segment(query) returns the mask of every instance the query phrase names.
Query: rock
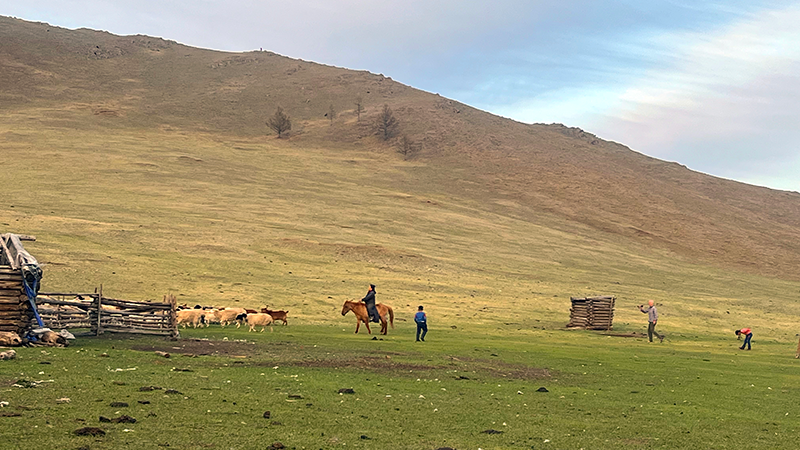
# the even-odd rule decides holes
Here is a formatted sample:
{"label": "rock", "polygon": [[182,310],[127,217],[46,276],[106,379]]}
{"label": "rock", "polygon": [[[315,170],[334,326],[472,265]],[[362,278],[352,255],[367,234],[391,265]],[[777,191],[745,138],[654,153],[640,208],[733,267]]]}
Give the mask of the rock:
{"label": "rock", "polygon": [[286,447],[280,442],[275,442],[269,446],[268,449],[273,450],[285,449]]}
{"label": "rock", "polygon": [[263,415],[264,418],[266,419],[270,419],[271,415],[271,412],[269,411],[265,411]]}
{"label": "rock", "polygon": [[167,389],[165,392],[165,394],[181,394],[183,393],[179,391],[174,389]]}
{"label": "rock", "polygon": [[95,427],[86,427],[75,430],[74,433],[79,436],[103,436],[107,433],[105,431],[99,428]]}
{"label": "rock", "polygon": [[150,404],[152,402],[145,400],[139,400],[138,403],[144,405]]}
{"label": "rock", "polygon": [[504,432],[502,431],[492,429],[488,429],[483,431],[480,433],[489,434],[501,434]]}
{"label": "rock", "polygon": [[167,352],[159,351],[155,351],[155,354],[159,356],[161,356],[165,358],[169,358],[172,356]]}
{"label": "rock", "polygon": [[161,390],[163,388],[156,386],[142,386],[144,387],[140,387],[139,390],[140,392],[144,392],[157,390]]}
{"label": "rock", "polygon": [[537,392],[550,392],[544,387],[539,387],[541,388],[537,389]]}
{"label": "rock", "polygon": [[117,423],[136,423],[136,419],[132,417],[126,415],[122,415],[122,416],[112,420],[112,422]]}
{"label": "rock", "polygon": [[292,399],[303,399],[303,396],[301,395],[295,394],[291,394],[287,396],[289,397],[287,398]]}
{"label": "rock", "polygon": [[355,394],[354,390],[351,388],[343,388],[338,391],[339,394]]}
{"label": "rock", "polygon": [[361,434],[360,439],[365,440],[371,440],[371,438],[366,435],[362,435]]}
{"label": "rock", "polygon": [[112,402],[110,405],[110,406],[115,408],[122,407],[128,407],[129,405],[128,403],[124,402]]}
{"label": "rock", "polygon": [[450,447],[441,447],[436,449],[437,450],[456,450]]}
{"label": "rock", "polygon": [[99,422],[104,423],[110,423],[112,422],[111,419],[107,418],[103,416],[100,416],[99,418]]}
{"label": "rock", "polygon": [[379,339],[377,337],[373,337],[371,340],[377,341]]}
{"label": "rock", "polygon": [[71,401],[70,398],[63,397],[63,398],[56,399],[56,403],[59,404],[69,403]]}
{"label": "rock", "polygon": [[11,350],[0,352],[0,360],[8,360],[15,359],[16,357],[16,351],[12,349]]}

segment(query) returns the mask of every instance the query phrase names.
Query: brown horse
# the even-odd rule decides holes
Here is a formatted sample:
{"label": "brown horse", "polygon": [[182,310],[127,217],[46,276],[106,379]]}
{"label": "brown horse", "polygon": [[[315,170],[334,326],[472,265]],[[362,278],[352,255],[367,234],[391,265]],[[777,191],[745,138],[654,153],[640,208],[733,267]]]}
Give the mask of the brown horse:
{"label": "brown horse", "polygon": [[[354,313],[357,319],[356,334],[359,332],[361,321],[365,324],[369,334],[371,334],[369,323],[369,315],[365,304],[358,301],[345,301],[342,310],[342,316],[345,316],[350,310]],[[381,334],[386,335],[388,331],[387,318],[387,313],[392,328],[394,328],[393,321],[393,310],[390,306],[379,303],[376,306],[380,317],[381,325]]]}

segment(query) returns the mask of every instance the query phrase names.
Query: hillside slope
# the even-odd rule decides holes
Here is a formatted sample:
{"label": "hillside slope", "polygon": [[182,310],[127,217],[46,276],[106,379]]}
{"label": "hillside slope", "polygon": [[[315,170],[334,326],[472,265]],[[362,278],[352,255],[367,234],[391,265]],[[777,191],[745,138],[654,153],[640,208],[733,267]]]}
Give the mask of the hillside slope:
{"label": "hillside slope", "polygon": [[[800,261],[800,194],[766,189],[704,175],[675,164],[652,159],[577,129],[554,125],[526,125],[492,115],[435,95],[412,89],[383,76],[320,65],[261,52],[235,54],[198,49],[147,36],[118,36],[91,30],[72,30],[0,17],[0,100],[3,113],[20,112],[36,108],[66,126],[151,127],[175,126],[239,136],[266,135],[264,121],[278,104],[295,118],[295,139],[318,145],[330,141],[348,144],[369,143],[370,126],[351,124],[354,99],[363,97],[369,117],[385,102],[395,110],[405,132],[424,146],[420,158],[447,173],[440,188],[470,196],[504,213],[535,221],[542,212],[661,248],[692,258],[771,276],[797,278]],[[331,104],[343,114],[333,128],[320,126]]]}

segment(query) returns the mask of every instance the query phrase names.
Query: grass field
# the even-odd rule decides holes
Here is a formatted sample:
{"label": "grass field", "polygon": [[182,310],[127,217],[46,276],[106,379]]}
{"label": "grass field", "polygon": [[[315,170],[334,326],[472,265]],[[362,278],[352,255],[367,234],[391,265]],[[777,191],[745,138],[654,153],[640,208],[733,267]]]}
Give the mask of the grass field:
{"label": "grass field", "polygon": [[[667,448],[671,449],[794,448],[800,423],[798,361],[791,358],[793,347],[756,336],[752,352],[739,351],[733,333],[723,338],[685,335],[650,344],[645,339],[602,336],[591,332],[529,329],[511,331],[487,326],[449,328],[432,319],[427,343],[413,343],[413,326],[401,322],[384,340],[372,341],[366,334],[353,335],[353,317],[332,317],[329,325],[292,325],[261,334],[216,327],[182,332],[182,341],[112,336],[80,338],[67,349],[22,348],[16,361],[2,364],[0,399],[9,402],[0,421],[5,448],[28,449],[32,444],[42,448],[265,448],[277,440],[289,448],[474,449]],[[85,426],[100,426],[108,435],[97,438],[73,436],[72,431]],[[112,419],[124,414],[136,418],[136,423],[99,423],[100,415]],[[18,379],[49,381],[28,389],[9,386]],[[170,360],[154,354],[154,350],[170,351]],[[163,389],[140,393],[142,386],[157,386]],[[126,402],[130,407],[111,407],[111,402]],[[71,402],[58,405],[56,399],[67,397]],[[349,387],[355,394],[338,394]]]}

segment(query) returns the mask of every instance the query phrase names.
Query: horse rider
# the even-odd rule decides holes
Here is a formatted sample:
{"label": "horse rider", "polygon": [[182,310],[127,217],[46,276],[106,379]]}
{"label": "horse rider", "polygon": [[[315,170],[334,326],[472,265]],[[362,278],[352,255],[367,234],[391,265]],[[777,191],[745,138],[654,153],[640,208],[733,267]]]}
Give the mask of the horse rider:
{"label": "horse rider", "polygon": [[375,323],[380,323],[380,317],[376,307],[376,302],[375,295],[376,293],[374,284],[370,284],[370,287],[365,297],[361,301],[365,303],[371,321]]}

